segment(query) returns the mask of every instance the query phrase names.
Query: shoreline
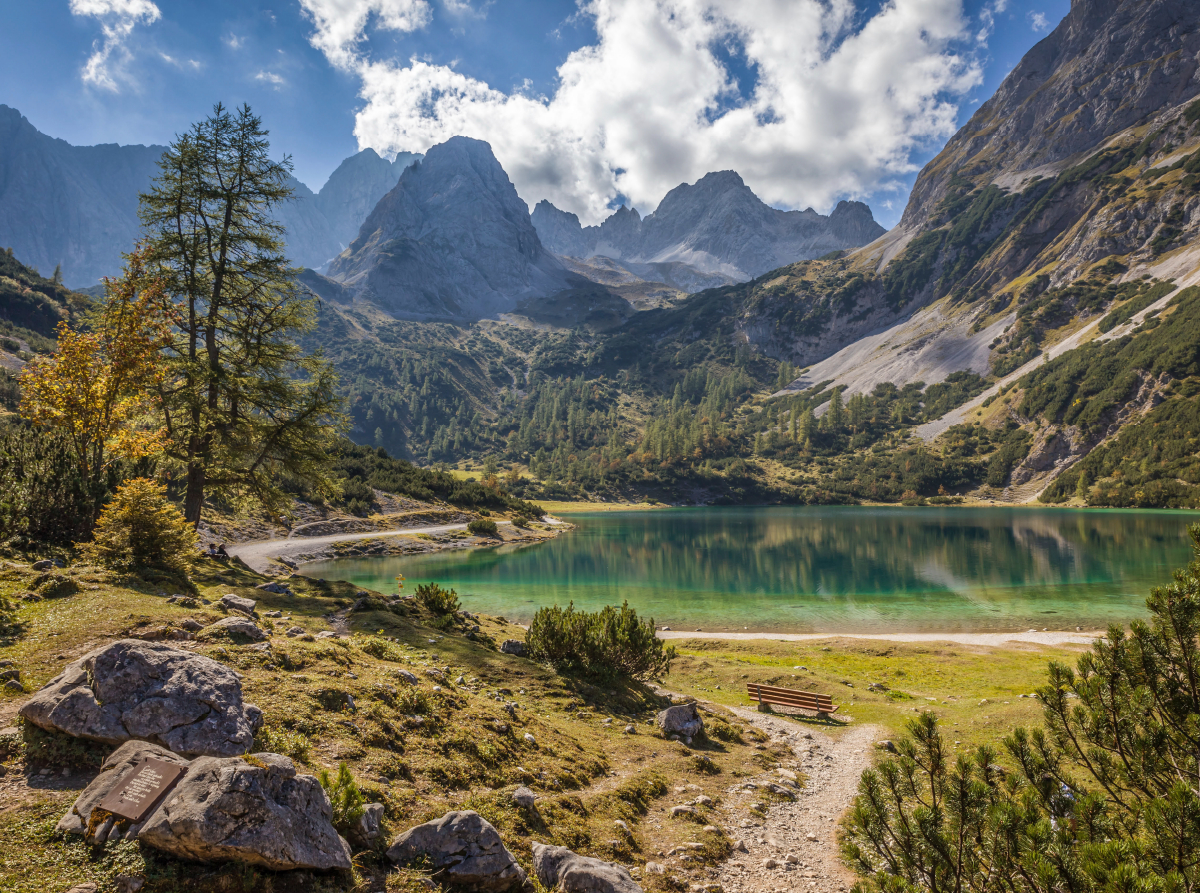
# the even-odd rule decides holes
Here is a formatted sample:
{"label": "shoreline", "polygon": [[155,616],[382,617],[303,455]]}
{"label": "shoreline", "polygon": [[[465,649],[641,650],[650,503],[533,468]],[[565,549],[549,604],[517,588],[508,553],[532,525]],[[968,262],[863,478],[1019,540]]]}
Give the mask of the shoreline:
{"label": "shoreline", "polygon": [[[467,533],[466,522],[368,531],[282,538],[235,543],[228,547],[229,556],[240,560],[253,571],[270,575],[295,572],[305,565],[345,557],[378,557],[425,553],[512,543],[535,542],[556,536],[572,525],[547,515],[544,528],[527,530],[520,534],[508,519],[496,521],[501,535],[497,541],[472,536],[447,539],[445,535]],[[361,547],[341,551],[336,546],[360,542]],[[419,538],[415,541],[402,542],[404,537]]]}
{"label": "shoreline", "polygon": [[1028,644],[1049,646],[1064,645],[1089,645],[1096,639],[1105,636],[1105,631],[1035,631],[1015,632],[855,633],[824,632],[816,633],[726,632],[692,632],[672,630],[658,630],[656,636],[664,640],[701,639],[705,640],[805,642],[834,639],[847,639],[909,643],[946,643],[992,647],[1003,647],[1008,644]]}

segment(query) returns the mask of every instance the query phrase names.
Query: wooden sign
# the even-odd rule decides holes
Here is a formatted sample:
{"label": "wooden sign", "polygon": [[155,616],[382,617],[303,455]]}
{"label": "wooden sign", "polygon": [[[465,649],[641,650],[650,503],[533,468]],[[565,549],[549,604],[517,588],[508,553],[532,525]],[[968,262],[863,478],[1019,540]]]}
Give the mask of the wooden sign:
{"label": "wooden sign", "polygon": [[186,772],[186,767],[152,758],[146,758],[135,765],[99,804],[99,808],[135,823],[139,823]]}

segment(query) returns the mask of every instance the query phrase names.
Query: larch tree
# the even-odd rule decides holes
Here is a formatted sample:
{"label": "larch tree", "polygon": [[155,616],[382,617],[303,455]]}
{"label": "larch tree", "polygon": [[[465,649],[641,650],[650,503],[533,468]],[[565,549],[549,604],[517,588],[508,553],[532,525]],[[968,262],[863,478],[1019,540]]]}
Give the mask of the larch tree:
{"label": "larch tree", "polygon": [[328,457],[331,438],[342,424],[332,367],[321,355],[305,355],[297,340],[316,326],[317,302],[297,285],[296,270],[285,255],[284,230],[272,211],[291,198],[290,159],[271,160],[266,130],[247,105],[232,113],[218,103],[212,115],[175,140],[160,160],[160,173],[149,192],[142,195],[140,213],[151,260],[164,277],[176,324],[165,353],[169,374],[154,395],[167,437],[166,457],[185,479],[184,516],[198,526],[206,497],[214,495],[233,501],[251,500],[276,515],[286,503],[281,481],[290,477],[320,492],[331,492]]}
{"label": "larch tree", "polygon": [[105,295],[86,330],[76,329],[65,321],[59,324],[54,355],[32,362],[22,372],[20,414],[33,424],[61,432],[67,438],[81,476],[99,501],[105,475],[116,459],[135,459],[161,451],[161,433],[145,423],[151,407],[146,396],[161,384],[165,372],[160,351],[169,339],[169,319],[164,310],[164,281],[146,270],[146,251],[140,247],[130,255],[122,277],[105,280]]}

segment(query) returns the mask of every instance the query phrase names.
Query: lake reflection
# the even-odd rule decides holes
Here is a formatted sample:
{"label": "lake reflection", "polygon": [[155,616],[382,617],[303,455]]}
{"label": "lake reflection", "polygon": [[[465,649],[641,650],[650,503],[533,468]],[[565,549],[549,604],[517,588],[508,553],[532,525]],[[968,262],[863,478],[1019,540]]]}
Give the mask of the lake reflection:
{"label": "lake reflection", "polygon": [[527,621],[539,606],[572,602],[587,609],[624,600],[658,622],[685,629],[809,632],[943,631],[1095,628],[1141,616],[1149,587],[1170,582],[1172,570],[1188,562],[1191,553],[1185,527],[1197,517],[1190,513],[987,508],[770,508],[704,508],[569,516],[578,529],[547,543],[418,557],[349,559],[305,566],[308,575],[347,580],[382,592],[394,591],[394,575],[404,573],[410,584],[433,580],[458,590],[466,609]]}

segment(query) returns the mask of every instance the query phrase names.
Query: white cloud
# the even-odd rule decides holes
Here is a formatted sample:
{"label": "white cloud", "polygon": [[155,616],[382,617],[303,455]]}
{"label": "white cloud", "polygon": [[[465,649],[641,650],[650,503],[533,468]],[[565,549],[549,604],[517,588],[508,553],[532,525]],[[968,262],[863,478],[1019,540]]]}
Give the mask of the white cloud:
{"label": "white cloud", "polygon": [[203,67],[203,63],[195,59],[180,60],[164,52],[159,51],[159,56],[164,62],[182,70],[186,68],[194,71],[198,71]]}
{"label": "white cloud", "polygon": [[119,92],[119,81],[130,81],[124,66],[131,57],[125,43],[137,24],[157,21],[161,16],[159,9],[151,0],[70,0],[70,10],[73,15],[96,17],[101,23],[102,37],[93,42],[93,51],[81,72],[84,82],[114,92]]}
{"label": "white cloud", "polygon": [[424,27],[430,20],[431,13],[428,0],[300,0],[301,6],[314,24],[316,30],[310,39],[313,46],[322,51],[333,64],[341,68],[351,69],[358,59],[359,44],[364,40],[368,23],[373,20],[376,27],[399,32],[410,32]]}
{"label": "white cloud", "polygon": [[[320,18],[313,40],[334,63],[358,72],[364,106],[356,117],[358,144],[383,152],[424,151],[458,133],[487,140],[527,203],[544,198],[592,223],[604,218],[615,195],[625,196],[642,211],[652,210],[670,188],[714,170],[735,169],[766,202],[786,206],[827,208],[837,197],[901,188],[901,176],[912,171],[911,152],[949,137],[955,131],[959,97],[981,80],[976,60],[955,49],[971,36],[960,0],[893,0],[866,21],[853,0],[585,0],[580,12],[593,20],[598,40],[571,53],[559,69],[555,95],[545,98],[520,89],[505,93],[448,67],[413,58],[405,64],[357,52],[366,22],[366,0],[302,0],[305,6],[355,7],[344,19]],[[734,44],[743,50],[757,79],[745,96],[713,48]]]}
{"label": "white cloud", "polygon": [[263,70],[258,72],[255,76],[255,80],[261,82],[270,84],[278,89],[286,84],[285,78],[276,73]]}
{"label": "white cloud", "polygon": [[224,39],[224,41],[228,47],[235,50],[240,49],[245,42],[245,38],[232,33],[229,33]]}
{"label": "white cloud", "polygon": [[1050,26],[1050,22],[1045,14],[1041,12],[1031,12],[1029,14],[1032,30],[1038,32],[1049,30]]}
{"label": "white cloud", "polygon": [[986,4],[981,8],[979,16],[981,25],[980,29],[976,36],[977,42],[985,45],[994,30],[996,17],[1006,11],[1009,0],[993,0],[992,4]]}

